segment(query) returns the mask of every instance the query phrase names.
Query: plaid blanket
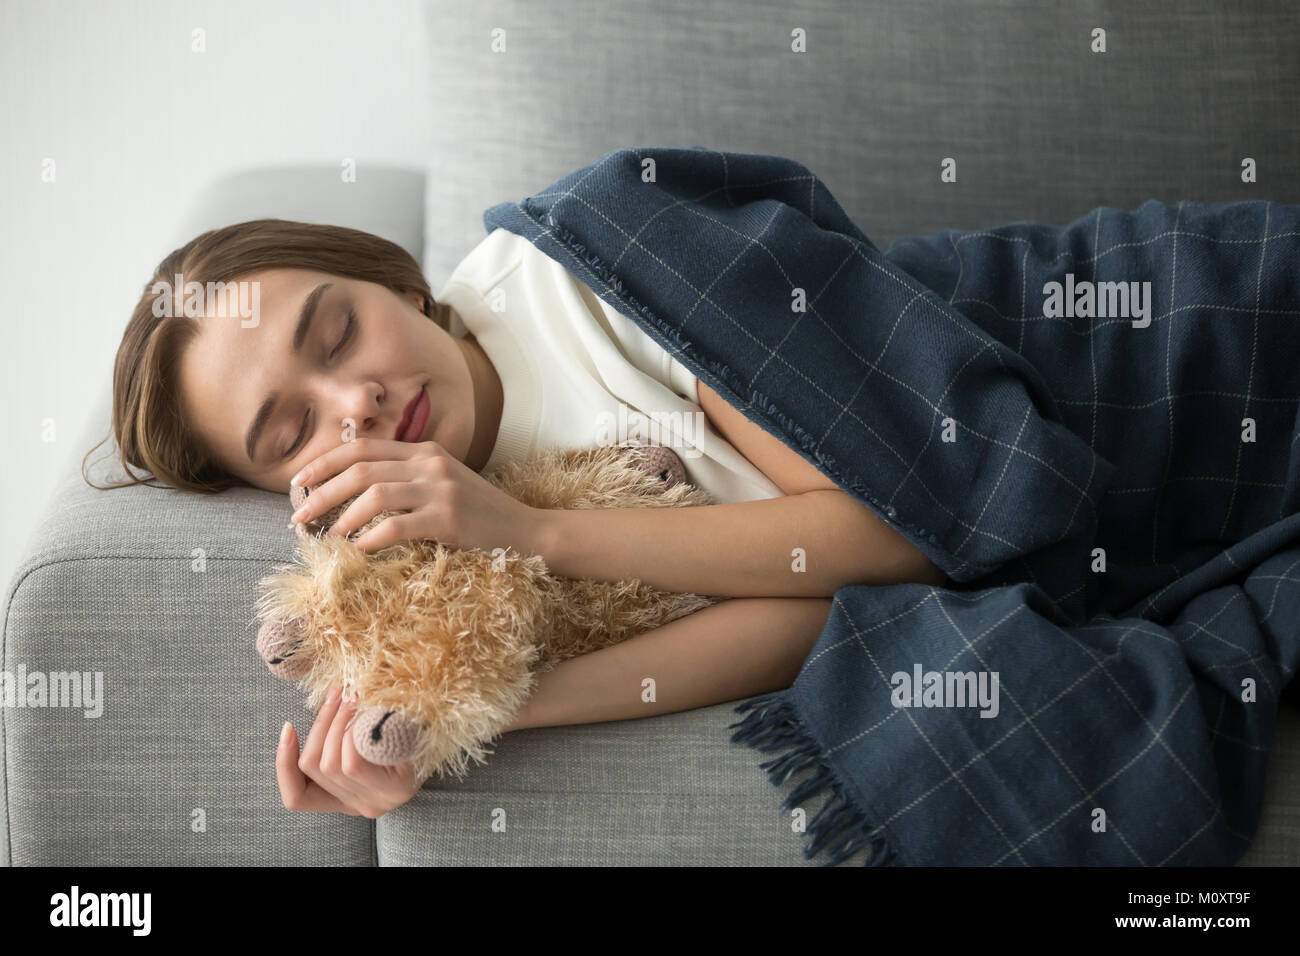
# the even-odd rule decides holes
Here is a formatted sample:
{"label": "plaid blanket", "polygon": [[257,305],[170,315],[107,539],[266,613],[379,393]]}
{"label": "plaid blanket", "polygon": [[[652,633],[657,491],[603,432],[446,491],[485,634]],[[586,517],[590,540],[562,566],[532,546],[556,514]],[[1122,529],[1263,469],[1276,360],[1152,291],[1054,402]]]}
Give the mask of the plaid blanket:
{"label": "plaid blanket", "polygon": [[[748,418],[782,440],[924,552],[952,581],[946,589],[917,584],[842,587],[822,634],[790,689],[743,702],[733,739],[777,756],[761,764],[775,785],[800,775],[783,806],[806,825],[808,859],[918,865],[1229,865],[1246,850],[1256,830],[1279,697],[1300,658],[1300,208],[1263,201],[1146,203],[1133,212],[1102,206],[1064,227],[1030,223],[898,239],[882,254],[806,167],[788,158],[691,148],[620,148],[522,201],[488,208],[483,222],[524,236],[621,311]],[[793,813],[822,797],[817,814]]]}

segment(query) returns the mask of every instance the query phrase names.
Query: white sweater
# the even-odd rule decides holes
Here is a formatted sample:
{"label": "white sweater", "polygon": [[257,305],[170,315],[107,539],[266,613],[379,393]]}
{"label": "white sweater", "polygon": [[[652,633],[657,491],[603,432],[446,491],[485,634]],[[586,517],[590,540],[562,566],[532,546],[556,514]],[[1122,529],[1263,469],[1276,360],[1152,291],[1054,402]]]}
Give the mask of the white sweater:
{"label": "white sweater", "polygon": [[497,371],[503,388],[503,410],[496,442],[484,469],[552,447],[589,447],[630,442],[671,446],[681,459],[689,481],[723,503],[779,497],[784,493],[710,426],[698,403],[698,381],[692,373],[625,316],[526,239],[497,227],[460,262],[435,299],[450,305],[464,322],[453,319],[451,334],[461,336],[471,331]]}

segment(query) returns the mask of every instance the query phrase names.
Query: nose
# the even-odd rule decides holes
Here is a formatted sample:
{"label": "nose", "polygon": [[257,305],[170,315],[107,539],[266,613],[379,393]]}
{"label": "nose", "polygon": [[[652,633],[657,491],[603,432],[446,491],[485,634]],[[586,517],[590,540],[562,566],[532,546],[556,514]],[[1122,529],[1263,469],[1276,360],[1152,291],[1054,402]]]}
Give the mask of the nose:
{"label": "nose", "polygon": [[383,393],[380,387],[372,383],[345,387],[341,395],[337,395],[334,407],[334,421],[340,429],[341,436],[345,435],[350,423],[355,437],[388,437],[374,432],[381,420],[378,413],[381,406],[380,397]]}

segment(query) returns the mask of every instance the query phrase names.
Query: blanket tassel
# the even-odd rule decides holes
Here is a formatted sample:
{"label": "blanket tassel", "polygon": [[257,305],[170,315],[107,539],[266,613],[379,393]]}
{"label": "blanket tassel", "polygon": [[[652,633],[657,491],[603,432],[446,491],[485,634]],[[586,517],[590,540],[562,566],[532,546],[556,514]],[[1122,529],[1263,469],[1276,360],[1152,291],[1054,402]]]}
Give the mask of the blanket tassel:
{"label": "blanket tassel", "polygon": [[820,746],[803,730],[799,716],[779,692],[747,700],[736,708],[737,712],[752,711],[742,722],[729,726],[738,728],[730,739],[765,752],[786,747],[781,757],[760,764],[774,786],[779,786],[793,774],[815,767],[815,773],[792,790],[781,806],[790,811],[815,794],[826,792],[826,799],[808,825],[809,841],[802,852],[808,860],[825,848],[828,859],[824,865],[835,866],[864,849],[869,850],[862,866],[892,865],[896,863],[896,853],[888,842],[883,827],[871,827],[863,814],[854,807],[838,777],[820,755]]}

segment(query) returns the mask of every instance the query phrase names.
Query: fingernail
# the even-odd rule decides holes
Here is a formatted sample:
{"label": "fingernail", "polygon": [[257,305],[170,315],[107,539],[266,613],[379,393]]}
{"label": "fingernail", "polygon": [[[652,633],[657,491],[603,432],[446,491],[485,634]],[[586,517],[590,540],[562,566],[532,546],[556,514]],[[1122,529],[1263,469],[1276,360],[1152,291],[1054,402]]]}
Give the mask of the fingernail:
{"label": "fingernail", "polygon": [[291,486],[296,486],[300,487],[304,484],[304,479],[307,473],[306,468],[295,475],[290,481]]}
{"label": "fingernail", "polygon": [[290,722],[286,721],[282,728],[280,739],[280,746],[282,747],[287,743],[292,726]]}
{"label": "fingernail", "polygon": [[301,518],[305,516],[309,509],[309,504],[304,504],[294,512],[292,519],[295,521],[301,520]]}
{"label": "fingernail", "polygon": [[341,695],[340,687],[336,686],[331,688],[327,698],[327,703],[332,705],[338,702]]}

